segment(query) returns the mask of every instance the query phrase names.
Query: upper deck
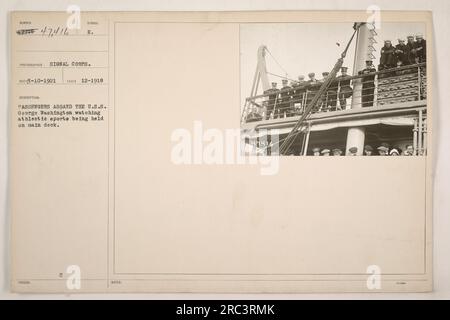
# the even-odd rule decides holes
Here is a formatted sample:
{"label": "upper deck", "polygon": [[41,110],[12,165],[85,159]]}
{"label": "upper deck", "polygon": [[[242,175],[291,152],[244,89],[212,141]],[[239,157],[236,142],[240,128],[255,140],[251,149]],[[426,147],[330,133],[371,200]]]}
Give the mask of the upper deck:
{"label": "upper deck", "polygon": [[[426,70],[425,63],[422,63],[375,72],[376,71],[361,75],[336,78],[331,86],[321,97],[306,120],[311,124],[319,124],[364,119],[377,119],[381,117],[406,116],[416,114],[419,110],[426,111],[427,92],[426,87]],[[278,128],[288,128],[295,125],[303,113],[306,107],[321,84],[320,82],[314,83],[306,82],[302,84],[295,84],[291,87],[274,92],[269,92],[265,94],[247,98],[242,115],[241,123],[242,129]],[[349,91],[348,83],[352,87]]]}

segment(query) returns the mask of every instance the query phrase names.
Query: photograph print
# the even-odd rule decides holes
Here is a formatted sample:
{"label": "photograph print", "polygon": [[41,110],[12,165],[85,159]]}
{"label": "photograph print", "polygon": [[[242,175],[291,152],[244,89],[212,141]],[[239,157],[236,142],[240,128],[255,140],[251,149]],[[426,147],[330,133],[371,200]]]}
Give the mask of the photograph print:
{"label": "photograph print", "polygon": [[424,23],[383,23],[379,26],[369,23],[357,22],[353,23],[287,23],[241,24],[240,29],[241,86],[241,131],[246,154],[294,156],[425,156],[427,152],[427,55]]}

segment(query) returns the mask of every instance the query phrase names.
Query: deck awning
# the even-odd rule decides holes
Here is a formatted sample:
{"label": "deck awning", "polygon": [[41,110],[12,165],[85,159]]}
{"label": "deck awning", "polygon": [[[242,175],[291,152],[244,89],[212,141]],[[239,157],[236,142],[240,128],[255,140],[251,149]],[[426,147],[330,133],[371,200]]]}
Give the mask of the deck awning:
{"label": "deck awning", "polygon": [[[385,118],[368,119],[358,120],[354,120],[344,121],[329,123],[313,124],[310,128],[311,132],[318,131],[332,130],[337,128],[356,127],[375,125],[381,124],[393,126],[414,126],[414,118],[410,117],[387,117]],[[241,131],[241,136],[252,138],[257,138],[265,136],[270,129],[274,133],[276,132],[280,135],[288,134],[292,129],[292,127],[288,127],[286,128],[280,128],[266,129],[266,128],[255,131],[251,130],[247,131]]]}
{"label": "deck awning", "polygon": [[365,126],[381,124],[393,126],[414,126],[414,118],[406,117],[393,117],[391,118],[380,118],[374,119],[354,120],[339,122],[332,123],[316,124],[311,126],[311,131],[320,131],[329,130],[337,128],[348,127],[361,127]]}

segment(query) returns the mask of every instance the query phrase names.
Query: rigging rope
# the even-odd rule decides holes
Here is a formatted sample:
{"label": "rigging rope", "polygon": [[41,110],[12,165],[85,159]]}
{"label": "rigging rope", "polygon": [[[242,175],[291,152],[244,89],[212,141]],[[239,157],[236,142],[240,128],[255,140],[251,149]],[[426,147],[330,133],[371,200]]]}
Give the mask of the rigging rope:
{"label": "rigging rope", "polygon": [[[304,112],[300,118],[286,138],[282,139],[283,143],[279,148],[279,153],[282,155],[287,153],[294,142],[297,135],[303,132],[304,130],[310,128],[306,121],[311,114],[313,109],[317,103],[321,95],[328,89],[332,82],[335,78],[338,71],[342,65],[343,61],[346,56],[348,50],[359,28],[363,23],[357,24],[355,23],[354,27],[354,31],[352,36],[346,46],[340,57],[332,69],[329,76],[327,78],[304,111]],[[286,70],[282,67],[269,50],[266,48],[267,51],[274,60],[278,65],[286,74],[287,79],[288,74]],[[269,145],[262,149],[266,149],[272,145]],[[278,75],[272,74],[278,76]]]}
{"label": "rigging rope", "polygon": [[300,118],[281,146],[280,146],[279,150],[282,155],[287,153],[294,142],[298,134],[302,133],[304,128],[307,127],[305,122],[311,114],[313,109],[317,103],[321,95],[328,89],[332,82],[335,78],[338,71],[343,64],[344,59],[350,46],[350,45],[354,38],[361,25],[357,26],[354,31],[354,32],[341,56],[337,61],[330,73],[330,74],[322,85],[319,90],[315,95],[310,103],[306,108],[303,115]]}
{"label": "rigging rope", "polygon": [[293,79],[292,79],[287,76],[280,76],[280,75],[269,72],[267,72],[267,74],[277,77],[284,79],[286,79],[290,81],[297,81]]}
{"label": "rigging rope", "polygon": [[[297,135],[303,132],[304,130],[310,128],[306,121],[311,114],[313,109],[318,102],[321,95],[328,89],[332,82],[335,78],[338,71],[343,64],[344,59],[351,44],[360,26],[365,23],[355,23],[354,28],[354,32],[347,45],[328,76],[325,81],[320,88],[316,93],[311,102],[306,107],[302,115],[286,138],[280,140],[277,143],[283,142],[279,148],[279,153],[282,155],[287,153],[294,142]],[[286,79],[288,75],[286,70],[282,67],[269,50],[266,48],[267,51],[278,65],[286,74]],[[257,148],[260,150],[265,150],[273,146],[273,143],[263,148]],[[280,77],[279,75],[272,74],[272,75]]]}
{"label": "rigging rope", "polygon": [[290,76],[288,72],[287,72],[285,68],[283,68],[276,58],[273,55],[268,48],[264,49],[266,50],[278,66],[285,72],[286,76],[285,78],[288,78],[286,77]]}

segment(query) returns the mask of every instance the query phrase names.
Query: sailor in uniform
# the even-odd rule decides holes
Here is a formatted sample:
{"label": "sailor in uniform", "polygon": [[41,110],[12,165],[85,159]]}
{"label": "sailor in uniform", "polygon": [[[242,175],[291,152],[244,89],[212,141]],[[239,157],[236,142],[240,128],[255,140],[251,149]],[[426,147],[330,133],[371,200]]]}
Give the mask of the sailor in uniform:
{"label": "sailor in uniform", "polygon": [[300,75],[299,74],[297,83],[300,85],[305,85],[305,77],[304,75]]}
{"label": "sailor in uniform", "polygon": [[304,108],[304,95],[306,92],[306,85],[305,76],[301,75],[299,77],[298,75],[298,80],[293,88],[293,101],[294,109],[296,114],[301,114]]}
{"label": "sailor in uniform", "polygon": [[[313,98],[317,92],[320,88],[320,84],[316,78],[315,77],[315,73],[313,72],[308,74],[309,79],[307,82],[308,87],[306,104],[307,104],[308,107]],[[317,111],[316,106],[312,109],[315,111]]]}
{"label": "sailor in uniform", "polygon": [[375,86],[374,81],[375,77],[376,76],[371,73],[377,72],[371,60],[366,60],[366,68],[360,71],[359,70],[359,75],[364,75],[362,78],[362,107],[373,107],[374,95]]}
{"label": "sailor in uniform", "polygon": [[[269,89],[265,91],[264,92],[265,95],[268,95],[268,100],[266,114],[266,120],[269,120],[271,113],[275,119],[278,116],[279,112],[279,103],[278,94],[280,90],[276,88],[278,87],[276,82],[272,82],[272,88]],[[277,104],[275,107],[275,103]],[[274,108],[277,107],[276,109]]]}
{"label": "sailor in uniform", "polygon": [[320,156],[320,148],[316,147],[312,149],[313,155],[316,156]]}
{"label": "sailor in uniform", "polygon": [[418,60],[419,63],[426,62],[426,40],[424,39],[422,34],[418,34],[417,36],[416,34],[416,47],[415,45],[417,57],[419,61]]}
{"label": "sailor in uniform", "polygon": [[400,154],[400,152],[395,148],[393,148],[389,153],[390,156],[399,156]]}
{"label": "sailor in uniform", "polygon": [[364,155],[367,156],[372,156],[373,150],[372,146],[368,145],[367,144],[364,148]]}
{"label": "sailor in uniform", "polygon": [[400,61],[402,65],[408,65],[407,51],[408,49],[403,39],[398,39],[398,43],[395,48],[395,51],[397,62]]}
{"label": "sailor in uniform", "polygon": [[283,87],[281,89],[280,95],[281,105],[280,103],[281,115],[282,117],[291,115],[291,105],[292,95],[291,97],[292,91],[292,87],[288,85],[288,80],[283,78],[282,83]]}
{"label": "sailor in uniform", "polygon": [[255,122],[262,121],[263,119],[262,115],[259,113],[257,107],[253,107],[251,110],[251,111],[247,116],[246,118],[246,122],[250,123],[251,122]]}
{"label": "sailor in uniform", "polygon": [[411,35],[407,37],[407,42],[406,46],[407,50],[406,55],[407,53],[408,64],[414,64],[418,63],[419,59],[417,55],[416,44],[415,39],[414,41],[414,36]]}
{"label": "sailor in uniform", "polygon": [[[390,69],[396,67],[397,64],[396,59],[396,55],[395,53],[396,49],[392,46],[392,42],[389,40],[385,40],[385,42],[384,46],[381,50],[380,63],[379,67],[379,71]],[[386,77],[390,75],[386,73],[383,77]],[[382,75],[384,74],[380,74],[380,78]]]}
{"label": "sailor in uniform", "polygon": [[[326,93],[323,94],[321,98],[321,105],[320,110],[323,111],[329,111],[333,109],[335,109],[337,100],[337,89],[332,82]],[[329,72],[323,72],[322,75],[323,79],[319,82],[324,83],[329,76]]]}
{"label": "sailor in uniform", "polygon": [[349,148],[349,156],[357,156],[358,148],[356,147],[353,147]]}
{"label": "sailor in uniform", "polygon": [[413,156],[414,154],[414,149],[412,145],[406,145],[406,148],[404,152],[403,153],[404,156]]}
{"label": "sailor in uniform", "polygon": [[[341,75],[339,75],[336,79],[334,83],[336,84],[335,87],[338,87],[339,93],[339,105],[341,110],[342,110],[346,109],[347,101],[347,99],[351,97],[353,92],[353,90],[351,86],[350,87],[351,80],[349,79],[344,79],[348,77],[347,70],[349,69],[346,67],[341,67]],[[336,108],[336,103],[335,106]]]}
{"label": "sailor in uniform", "polygon": [[389,151],[390,150],[386,147],[382,145],[383,146],[380,146],[377,148],[379,156],[387,156]]}

